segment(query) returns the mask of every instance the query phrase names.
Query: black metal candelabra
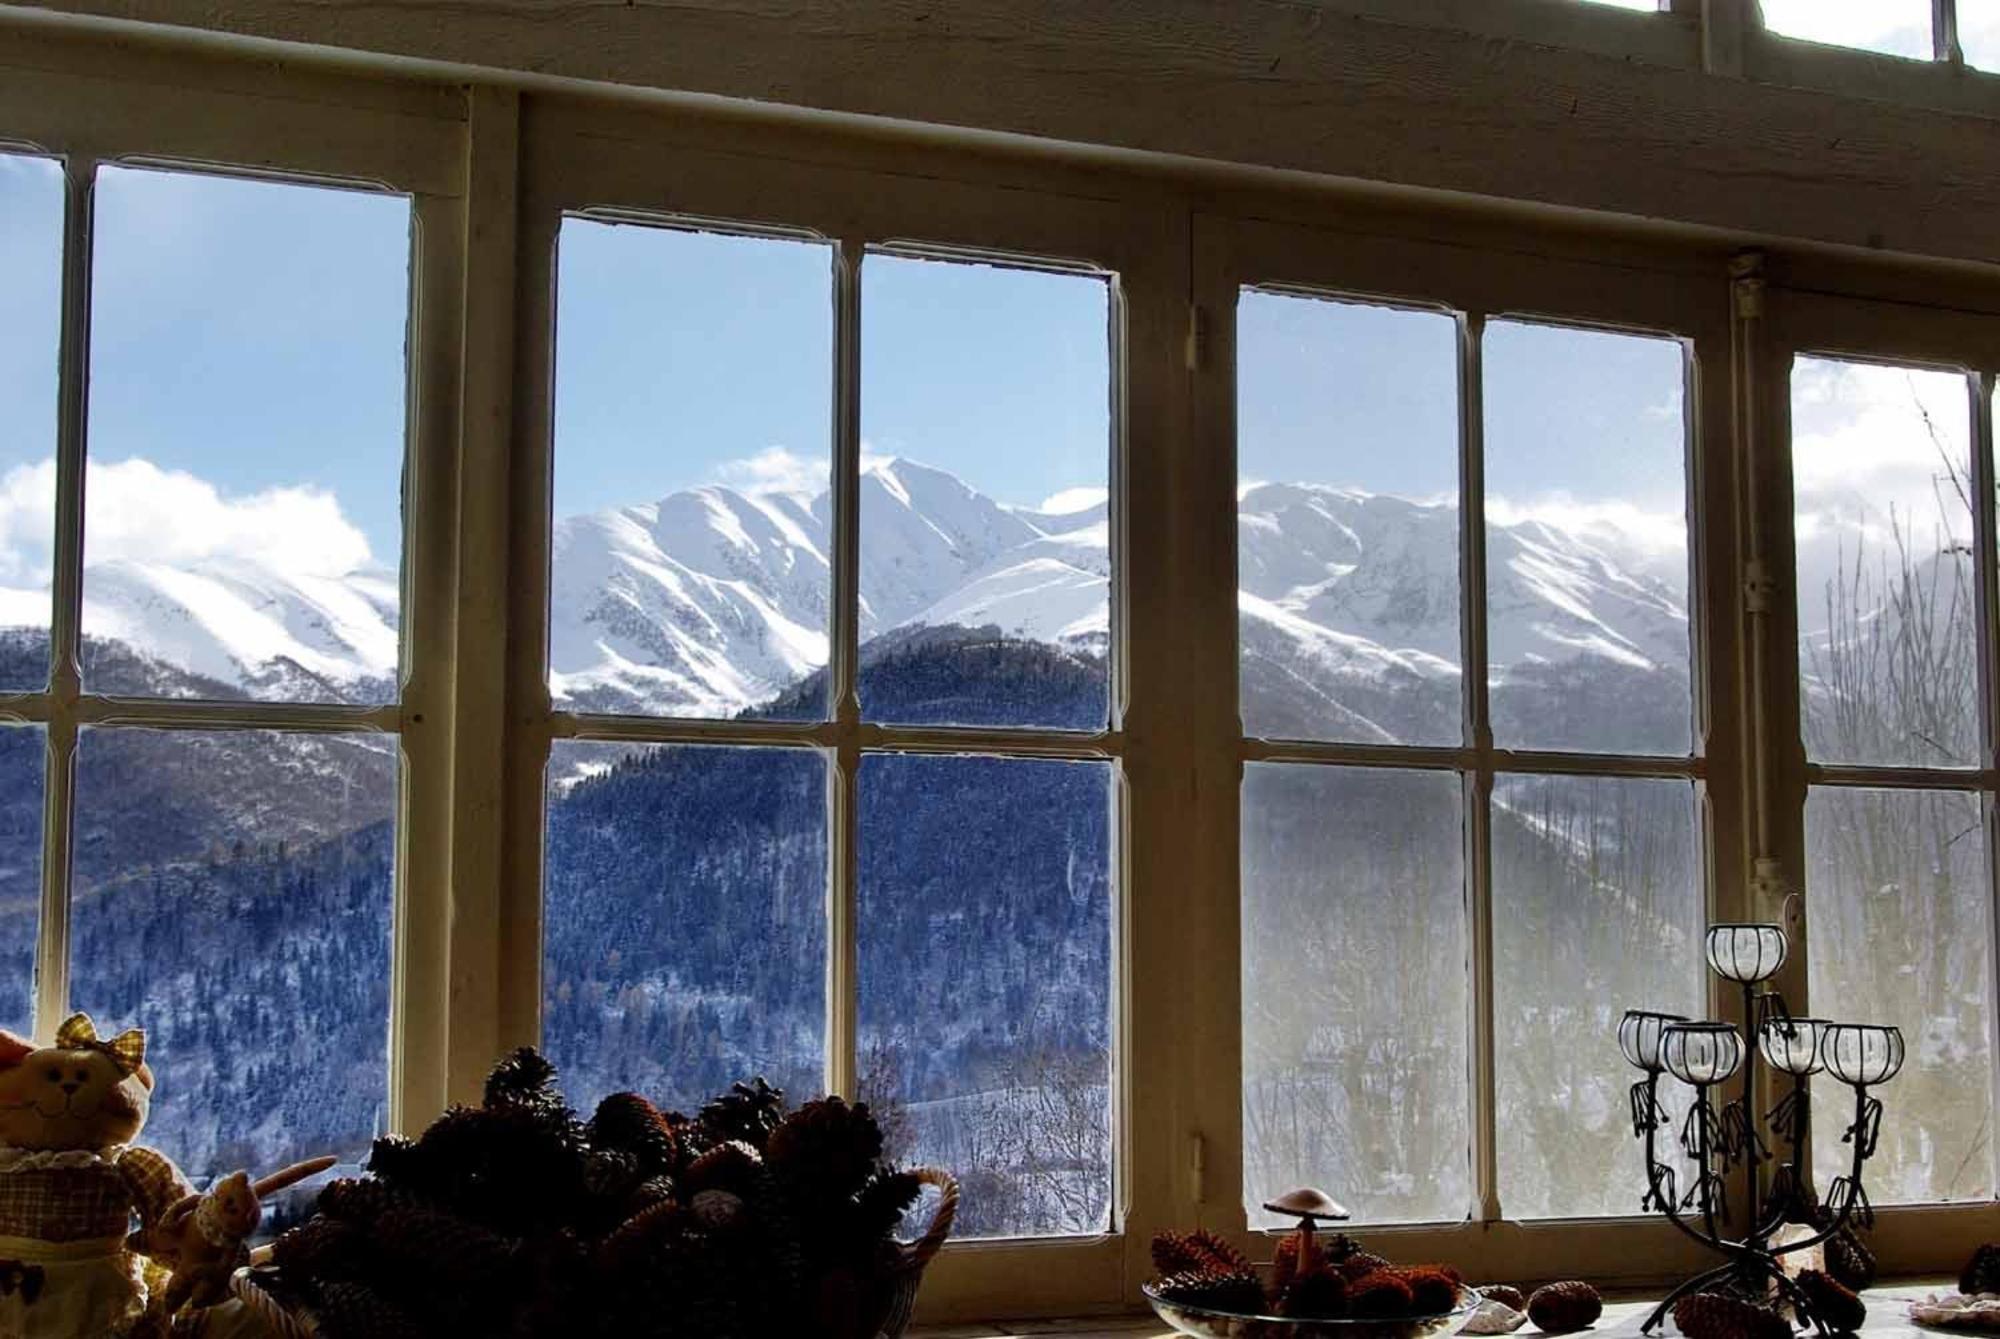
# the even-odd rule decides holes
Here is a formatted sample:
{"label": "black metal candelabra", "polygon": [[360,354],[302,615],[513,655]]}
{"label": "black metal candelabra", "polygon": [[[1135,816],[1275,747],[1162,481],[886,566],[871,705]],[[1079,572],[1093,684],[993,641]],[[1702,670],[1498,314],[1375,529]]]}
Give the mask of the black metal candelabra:
{"label": "black metal candelabra", "polygon": [[[1624,1057],[1645,1075],[1631,1088],[1632,1127],[1644,1146],[1647,1180],[1642,1210],[1662,1213],[1682,1232],[1723,1256],[1723,1263],[1678,1285],[1641,1327],[1649,1335],[1683,1295],[1733,1285],[1754,1297],[1774,1288],[1800,1323],[1826,1335],[1833,1330],[1784,1268],[1783,1257],[1818,1247],[1850,1226],[1872,1226],[1873,1212],[1862,1182],[1863,1167],[1875,1151],[1884,1108],[1868,1090],[1892,1079],[1903,1065],[1904,1043],[1898,1028],[1792,1017],[1777,990],[1760,988],[1783,966],[1789,941],[1776,925],[1721,924],[1710,928],[1705,949],[1710,968],[1742,989],[1745,1026],[1755,1031],[1756,1045],[1749,1049],[1734,1025],[1645,1010],[1628,1011],[1618,1027]],[[1841,1139],[1851,1147],[1850,1169],[1829,1184],[1819,1228],[1795,1240],[1777,1241],[1780,1229],[1809,1208],[1811,1176],[1802,1164],[1813,1118],[1809,1079],[1823,1070],[1854,1090],[1854,1117]],[[1660,1134],[1668,1119],[1658,1092],[1663,1073],[1691,1087],[1694,1097],[1677,1139],[1693,1168],[1692,1185],[1679,1186],[1674,1166],[1660,1160]],[[1774,1075],[1789,1075],[1790,1087],[1760,1121],[1756,1113],[1756,1071],[1760,1060]],[[1744,1181],[1742,1232],[1730,1236],[1727,1177],[1740,1166]],[[1740,1074],[1740,1095],[1717,1106],[1714,1094]]]}

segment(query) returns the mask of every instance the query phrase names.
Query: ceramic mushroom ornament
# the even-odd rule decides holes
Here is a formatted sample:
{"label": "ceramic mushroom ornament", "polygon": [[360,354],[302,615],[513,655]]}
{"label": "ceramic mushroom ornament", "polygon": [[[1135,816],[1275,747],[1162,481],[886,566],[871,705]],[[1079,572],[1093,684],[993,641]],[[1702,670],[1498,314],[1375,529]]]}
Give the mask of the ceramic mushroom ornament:
{"label": "ceramic mushroom ornament", "polygon": [[1303,1270],[1317,1255],[1313,1239],[1316,1226],[1320,1221],[1341,1221],[1351,1217],[1348,1210],[1320,1189],[1302,1186],[1263,1204],[1267,1211],[1280,1216],[1298,1218],[1296,1259]]}

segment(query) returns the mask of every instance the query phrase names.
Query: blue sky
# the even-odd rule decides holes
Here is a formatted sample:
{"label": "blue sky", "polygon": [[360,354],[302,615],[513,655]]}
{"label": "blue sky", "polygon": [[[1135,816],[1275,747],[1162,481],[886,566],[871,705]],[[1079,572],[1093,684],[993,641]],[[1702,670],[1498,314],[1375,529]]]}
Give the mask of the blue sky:
{"label": "blue sky", "polygon": [[[330,492],[382,564],[396,558],[409,215],[402,198],[110,167],[99,176],[90,442],[98,464],[135,457],[206,480],[224,504],[300,487]],[[570,221],[560,247],[556,494],[559,513],[651,500],[673,489],[713,481],[759,486],[824,477],[830,414],[833,258],[826,244]],[[1031,505],[1068,488],[1106,483],[1109,285],[1100,278],[873,255],[863,268],[863,439],[868,450],[939,464],[1005,501]],[[1423,497],[1454,490],[1456,392],[1452,321],[1434,314],[1252,293],[1241,308],[1243,474],[1347,484]],[[1680,348],[1671,341],[1493,323],[1486,345],[1490,490],[1516,507],[1622,504],[1670,519],[1680,510]],[[0,464],[41,461],[53,450],[53,359],[60,223],[60,184],[46,163],[0,158],[0,301],[21,318],[0,322]],[[122,501],[93,490],[93,528],[100,537],[163,521],[143,493]]]}

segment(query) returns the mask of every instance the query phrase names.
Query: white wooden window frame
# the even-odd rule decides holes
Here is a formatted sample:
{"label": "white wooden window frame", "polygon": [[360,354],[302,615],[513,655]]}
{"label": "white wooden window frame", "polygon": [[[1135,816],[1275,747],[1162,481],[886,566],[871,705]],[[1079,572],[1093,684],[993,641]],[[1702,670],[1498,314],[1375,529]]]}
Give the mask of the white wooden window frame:
{"label": "white wooden window frame", "polygon": [[[1735,567],[1730,515],[1730,326],[1714,288],[1681,272],[1685,256],[1566,256],[1561,249],[1505,252],[1412,236],[1389,236],[1244,219],[1199,217],[1195,232],[1197,302],[1212,333],[1198,401],[1200,431],[1210,442],[1234,444],[1236,434],[1234,312],[1246,286],[1395,303],[1451,312],[1458,320],[1460,586],[1467,742],[1459,746],[1400,746],[1261,739],[1246,734],[1234,714],[1237,638],[1234,602],[1206,635],[1226,647],[1231,739],[1238,765],[1264,761],[1356,767],[1414,767],[1457,775],[1465,788],[1465,859],[1471,980],[1469,1030],[1473,1197],[1464,1222],[1370,1226],[1363,1231],[1398,1257],[1476,1260],[1481,1276],[1538,1278],[1555,1258],[1577,1274],[1605,1281],[1649,1282],[1694,1259],[1668,1223],[1639,1216],[1525,1221],[1508,1218],[1496,1168],[1493,982],[1507,966],[1493,957],[1489,803],[1494,777],[1509,774],[1670,778],[1695,786],[1705,888],[1692,891],[1710,916],[1736,904],[1740,773],[1736,700],[1709,690],[1734,655],[1728,574]],[[1488,320],[1502,317],[1671,337],[1685,346],[1693,733],[1690,757],[1664,757],[1496,748],[1487,716],[1486,598],[1480,333]],[[1234,548],[1216,557],[1234,587]],[[1240,1128],[1230,1158],[1241,1164]]]}
{"label": "white wooden window frame", "polygon": [[[2000,310],[1883,301],[1819,290],[1812,276],[1769,281],[1755,301],[1738,303],[1739,342],[1752,360],[1755,477],[1745,498],[1755,552],[1772,595],[1748,634],[1763,643],[1757,686],[1766,720],[1755,750],[1767,780],[1768,813],[1752,813],[1751,821],[1769,829],[1763,843],[1773,878],[1760,903],[1772,920],[1784,914],[1796,943],[1780,984],[1800,1014],[1814,1011],[1807,978],[1814,893],[1807,878],[1805,814],[1808,791],[1818,786],[1913,791],[1940,789],[1971,793],[1981,805],[1989,887],[1989,971],[2000,974],[2000,810],[2000,614],[2000,567],[1996,567],[1993,390],[2000,367]],[[1813,356],[1939,370],[1965,376],[1970,443],[1980,746],[1977,764],[1964,768],[1834,764],[1809,760],[1802,731],[1791,455],[1792,372],[1796,358]],[[1874,1243],[1883,1255],[1904,1258],[1962,1259],[1992,1234],[1993,1202],[1988,1200],[1946,1204],[1878,1205]],[[1986,1002],[1991,1036],[2000,1037],[2000,988]],[[2000,1065],[1996,1065],[1994,1109],[2000,1112]],[[1988,1152],[2000,1175],[2000,1142]]]}
{"label": "white wooden window frame", "polygon": [[[1688,776],[1702,786],[1712,913],[1777,915],[1784,870],[1802,870],[1798,816],[1805,778],[1783,770],[1797,739],[1793,645],[1774,619],[1758,661],[1743,616],[1743,564],[1751,538],[1785,572],[1784,377],[1771,363],[1786,328],[1815,348],[1998,369],[1991,315],[1952,308],[2000,302],[2000,285],[1884,261],[1796,259],[1767,297],[1747,279],[1732,317],[1729,248],[1707,239],[1298,187],[1237,185],[929,134],[804,127],[738,113],[420,80],[382,82],[326,68],[89,40],[32,38],[0,55],[0,138],[85,163],[130,157],[379,185],[411,196],[416,211],[405,520],[405,683],[397,705],[365,711],[272,704],[127,703],[83,694],[74,661],[81,540],[83,296],[73,215],[63,354],[62,651],[51,690],[0,702],[9,718],[47,723],[53,739],[100,720],[202,728],[368,728],[394,732],[402,749],[390,1084],[396,1125],[420,1127],[449,1100],[473,1098],[496,1054],[539,1037],[543,773],[551,742],[575,735],[743,743],[751,726],[571,718],[552,711],[545,676],[552,244],[564,211],[599,207],[807,227],[852,247],[907,239],[983,253],[1070,258],[1117,274],[1123,333],[1112,375],[1120,384],[1114,726],[1103,735],[882,729],[843,715],[752,740],[853,758],[872,746],[1111,758],[1118,770],[1115,1231],[1100,1238],[968,1244],[932,1267],[923,1309],[937,1319],[1122,1309],[1135,1300],[1153,1231],[1198,1223],[1242,1234],[1238,833],[1240,769],[1269,747],[1244,738],[1238,717],[1232,312],[1242,283],[1266,283],[1681,336],[1694,350],[1691,546],[1696,560],[1696,690],[1707,724],[1699,761],[1506,755],[1485,746],[1369,758],[1303,745],[1306,760],[1418,763],[1488,780],[1497,768]],[[1483,1275],[1539,1277],[1551,1263],[1605,1280],[1658,1283],[1694,1261],[1659,1225],[1636,1219],[1510,1223],[1493,1200],[1489,1153],[1478,1213],[1463,1223],[1381,1229],[1395,1254],[1455,1259]],[[1885,1208],[1876,1243],[1889,1267],[1944,1269],[1989,1232],[1990,1206]],[[61,1011],[68,806],[51,765],[42,1021]],[[851,944],[852,843],[834,909]],[[1976,770],[1990,803],[2000,759]],[[1466,489],[1463,524],[1481,521]]]}
{"label": "white wooden window frame", "polygon": [[[289,88],[223,68],[213,83],[171,61],[56,49],[47,67],[7,69],[0,85],[0,144],[61,162],[65,185],[58,393],[50,679],[45,690],[0,697],[0,717],[46,729],[41,907],[35,957],[34,1024],[47,1034],[72,1007],[89,1007],[69,993],[74,763],[79,731],[92,725],[215,731],[238,729],[377,733],[395,738],[399,751],[388,1097],[392,1122],[439,1105],[443,1085],[428,1081],[422,1056],[438,1053],[443,1018],[420,1000],[428,973],[442,964],[443,899],[409,895],[412,889],[443,886],[444,848],[415,838],[448,806],[437,732],[428,729],[449,667],[438,653],[453,597],[444,584],[450,528],[416,522],[453,488],[462,134],[445,102],[431,95],[370,97],[367,88],[347,107],[328,108],[320,98],[342,88],[304,78]],[[409,198],[412,214],[403,483],[402,665],[398,700],[378,707],[117,697],[87,691],[80,668],[93,184],[98,167],[122,163],[383,191]]]}

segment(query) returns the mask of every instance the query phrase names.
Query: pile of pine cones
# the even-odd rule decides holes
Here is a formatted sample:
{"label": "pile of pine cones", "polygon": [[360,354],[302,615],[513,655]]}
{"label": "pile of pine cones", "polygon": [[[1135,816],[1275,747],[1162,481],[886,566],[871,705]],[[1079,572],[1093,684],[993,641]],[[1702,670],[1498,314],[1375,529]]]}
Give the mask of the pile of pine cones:
{"label": "pile of pine cones", "polygon": [[378,1139],[364,1179],[335,1181],[321,1193],[315,1216],[277,1239],[273,1265],[254,1278],[265,1291],[314,1315],[330,1339],[410,1339],[454,1333],[529,1338],[747,1339],[789,1332],[837,1335],[871,1334],[899,1257],[891,1235],[920,1192],[918,1179],[883,1165],[883,1135],[866,1107],[827,1097],[786,1113],[782,1094],[760,1080],[736,1085],[690,1120],[629,1093],[606,1098],[586,1123],[566,1104],[546,1059],[525,1047],[494,1069],[479,1108],[453,1107],[417,1139]]}
{"label": "pile of pine cones", "polygon": [[1299,1320],[1390,1319],[1432,1316],[1451,1311],[1459,1302],[1463,1281],[1456,1270],[1440,1265],[1400,1267],[1365,1251],[1344,1235],[1322,1242],[1294,1235],[1280,1239],[1268,1284],[1246,1257],[1227,1241],[1205,1230],[1186,1234],[1164,1233],[1153,1239],[1152,1256],[1159,1275],[1153,1290],[1168,1303],[1239,1315],[1267,1315]]}

